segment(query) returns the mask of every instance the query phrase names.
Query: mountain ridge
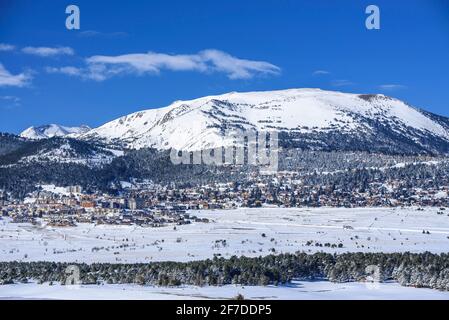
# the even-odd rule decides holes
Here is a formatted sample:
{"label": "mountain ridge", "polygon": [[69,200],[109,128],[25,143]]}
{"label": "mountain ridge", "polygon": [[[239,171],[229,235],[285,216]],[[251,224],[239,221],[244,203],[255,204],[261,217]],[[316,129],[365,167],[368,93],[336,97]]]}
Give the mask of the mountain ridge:
{"label": "mountain ridge", "polygon": [[138,149],[148,147],[165,150],[172,148],[180,150],[200,150],[230,145],[233,141],[226,135],[227,131],[238,129],[264,131],[278,131],[281,135],[280,144],[285,147],[325,150],[348,150],[365,151],[407,153],[426,153],[449,154],[449,119],[411,106],[400,100],[380,94],[358,94],[307,88],[270,91],[234,92],[197,98],[192,100],[176,101],[166,107],[144,110],[126,115],[84,133],[72,135],[77,139],[115,144],[132,149]]}

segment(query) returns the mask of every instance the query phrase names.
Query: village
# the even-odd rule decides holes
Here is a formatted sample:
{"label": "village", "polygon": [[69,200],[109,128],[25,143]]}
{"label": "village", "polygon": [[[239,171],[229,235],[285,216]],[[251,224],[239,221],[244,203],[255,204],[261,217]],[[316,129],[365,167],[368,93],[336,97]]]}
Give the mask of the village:
{"label": "village", "polygon": [[189,214],[189,210],[232,209],[243,207],[255,208],[264,206],[289,207],[385,207],[416,206],[449,207],[448,186],[423,189],[415,188],[403,188],[400,181],[392,181],[387,185],[379,183],[372,183],[363,190],[354,189],[350,192],[330,186],[313,186],[305,184],[295,172],[280,172],[276,175],[267,177],[253,176],[247,183],[215,183],[202,186],[187,187],[163,186],[146,181],[142,182],[123,182],[122,189],[116,196],[99,192],[85,192],[81,186],[56,187],[52,186],[41,186],[24,200],[10,199],[6,193],[0,190],[0,215],[12,218],[16,223],[27,222],[35,223],[38,218],[46,224],[59,227],[74,226],[78,223],[85,223],[123,225],[135,225],[149,227],[173,226],[198,222],[208,223],[207,219],[200,219]]}
{"label": "village", "polygon": [[96,194],[92,195],[84,194],[80,186],[71,186],[63,189],[67,191],[62,194],[49,191],[36,191],[25,201],[11,201],[0,200],[2,216],[11,217],[13,223],[37,223],[38,219],[43,221],[47,225],[57,227],[65,227],[74,226],[78,223],[87,223],[117,225],[136,225],[144,227],[160,227],[170,225],[174,226],[196,222],[208,222],[207,219],[200,219],[187,213],[187,206],[169,203],[150,205],[141,198],[117,197]]}

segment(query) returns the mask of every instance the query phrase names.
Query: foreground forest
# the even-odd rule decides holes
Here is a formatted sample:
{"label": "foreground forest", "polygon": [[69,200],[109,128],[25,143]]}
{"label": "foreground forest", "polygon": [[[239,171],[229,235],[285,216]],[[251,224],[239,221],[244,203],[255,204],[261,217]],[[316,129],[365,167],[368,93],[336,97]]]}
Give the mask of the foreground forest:
{"label": "foreground forest", "polygon": [[374,281],[382,282],[393,279],[404,286],[422,287],[449,291],[449,254],[416,253],[356,253],[334,254],[322,253],[309,254],[299,253],[293,254],[270,255],[263,257],[252,258],[235,256],[229,259],[219,258],[182,263],[178,262],[156,262],[144,264],[118,264],[102,263],[88,264],[45,262],[0,262],[0,284],[24,283],[35,280],[39,283],[84,284],[133,284],[166,286],[195,285],[200,286],[209,285],[216,286],[229,284],[252,285],[283,285],[295,280],[309,281],[326,279],[333,282]]}

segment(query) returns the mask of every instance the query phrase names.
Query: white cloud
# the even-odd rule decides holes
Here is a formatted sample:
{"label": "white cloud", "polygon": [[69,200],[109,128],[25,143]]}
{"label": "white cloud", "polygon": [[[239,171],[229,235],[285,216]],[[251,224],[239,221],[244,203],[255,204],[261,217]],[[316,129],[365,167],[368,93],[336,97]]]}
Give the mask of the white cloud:
{"label": "white cloud", "polygon": [[312,73],[312,74],[316,76],[319,75],[325,75],[330,74],[330,72],[325,70],[317,70]]}
{"label": "white cloud", "polygon": [[408,88],[406,86],[398,84],[384,84],[379,86],[380,89],[385,90],[391,91],[396,90]]}
{"label": "white cloud", "polygon": [[0,62],[0,87],[5,86],[11,86],[22,87],[28,84],[31,79],[30,75],[26,73],[22,73],[15,75],[11,74]]}
{"label": "white cloud", "polygon": [[195,71],[204,71],[208,69],[198,56],[194,55],[172,55],[150,52],[146,54],[129,54],[117,56],[95,56],[91,57],[86,60],[89,65],[101,65],[108,66],[112,68],[118,67],[120,68],[126,68],[122,70],[138,73],[159,73],[161,69],[166,69],[176,71],[186,71],[190,70]]}
{"label": "white cloud", "polygon": [[46,70],[49,73],[57,73],[64,74],[72,76],[79,76],[82,74],[82,70],[78,68],[69,66],[65,67],[47,67]]}
{"label": "white cloud", "polygon": [[73,49],[69,47],[26,47],[22,49],[22,53],[23,52],[27,54],[35,55],[43,57],[47,57],[61,55],[74,55],[74,52],[75,53]]}
{"label": "white cloud", "polygon": [[201,52],[199,55],[204,62],[212,64],[212,69],[226,74],[231,79],[247,79],[252,77],[257,74],[270,74],[272,75],[280,73],[281,69],[278,67],[270,63],[262,61],[256,61],[236,58],[222,51],[209,49]]}
{"label": "white cloud", "polygon": [[0,43],[0,51],[11,51],[15,49],[15,46],[13,45],[2,43]]}
{"label": "white cloud", "polygon": [[58,73],[90,79],[98,81],[102,81],[117,75],[124,74],[133,74],[137,75],[154,74],[159,74],[162,70],[179,71],[189,71],[205,73],[210,73],[215,72],[224,73],[229,79],[249,79],[258,75],[275,75],[281,72],[280,68],[268,62],[243,59],[232,56],[222,51],[209,49],[200,52],[196,54],[178,55],[151,52],[145,53],[128,54],[116,56],[112,56],[98,55],[90,57],[85,60],[86,66],[82,68],[73,67],[51,68],[47,68],[47,72],[54,73]]}
{"label": "white cloud", "polygon": [[99,81],[103,81],[121,72],[119,68],[114,68],[108,69],[102,65],[97,65],[93,64],[95,65],[90,65],[84,68],[80,68],[71,66],[57,67],[48,67],[45,69],[47,73],[56,74],[61,74],[71,76],[75,76],[84,79]]}

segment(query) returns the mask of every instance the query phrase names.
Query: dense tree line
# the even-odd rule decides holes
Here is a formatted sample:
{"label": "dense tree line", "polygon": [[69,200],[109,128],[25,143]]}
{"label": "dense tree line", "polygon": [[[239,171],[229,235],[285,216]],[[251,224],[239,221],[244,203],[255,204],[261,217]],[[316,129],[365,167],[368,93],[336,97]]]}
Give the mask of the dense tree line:
{"label": "dense tree line", "polygon": [[[129,181],[133,179],[147,179],[162,185],[171,185],[180,187],[194,185],[202,185],[214,182],[245,180],[246,173],[226,167],[195,165],[175,165],[170,162],[169,152],[151,149],[133,150],[127,151],[125,156],[115,158],[112,162],[106,165],[97,167],[89,167],[83,164],[55,162],[30,162],[10,164],[13,159],[20,158],[19,154],[30,152],[28,148],[0,157],[0,189],[7,191],[15,198],[23,199],[26,194],[35,190],[37,184],[54,184],[59,186],[80,185],[88,192],[102,191],[112,194],[120,191],[120,181]],[[95,151],[91,149],[84,149],[85,144],[75,142],[74,146],[82,154]],[[45,140],[47,147],[50,140]],[[31,148],[36,148],[34,144]]]}
{"label": "dense tree line", "polygon": [[5,284],[31,281],[68,284],[73,283],[73,266],[79,267],[79,281],[84,284],[143,284],[166,286],[189,285],[221,285],[230,284],[253,285],[276,285],[287,284],[293,280],[312,280],[325,279],[335,282],[364,281],[369,280],[381,281],[395,280],[404,286],[424,287],[442,290],[449,290],[449,254],[407,253],[353,253],[337,254],[321,253],[309,254],[303,253],[274,255],[252,258],[247,257],[217,258],[200,261],[186,262],[156,262],[141,264],[114,264],[106,263],[84,264],[75,264],[51,262],[0,262],[0,283]]}
{"label": "dense tree line", "polygon": [[70,152],[73,157],[81,157],[85,158],[94,156],[97,153],[113,156],[111,152],[104,148],[104,146],[73,139],[56,137],[50,139],[30,140],[25,140],[9,136],[0,136],[0,165],[5,166],[15,164],[22,159],[31,156],[36,156],[40,154],[44,154],[53,150],[57,150],[64,146],[70,146]]}

